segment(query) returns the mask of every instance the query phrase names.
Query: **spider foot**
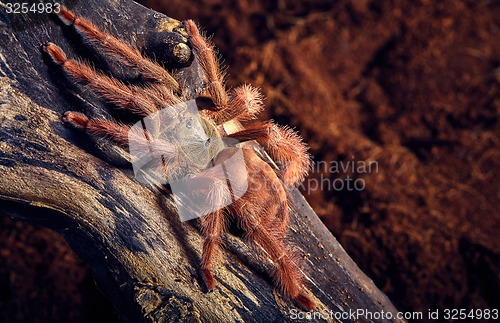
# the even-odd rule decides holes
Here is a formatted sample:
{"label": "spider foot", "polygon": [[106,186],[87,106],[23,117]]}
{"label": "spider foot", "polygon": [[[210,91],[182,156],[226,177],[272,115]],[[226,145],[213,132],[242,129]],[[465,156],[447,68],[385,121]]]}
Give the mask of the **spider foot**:
{"label": "spider foot", "polygon": [[63,122],[69,124],[78,129],[85,129],[89,120],[87,116],[81,113],[77,112],[68,111],[66,112],[65,112],[62,118]]}
{"label": "spider foot", "polygon": [[75,22],[76,18],[75,14],[68,10],[66,7],[62,6],[61,5],[59,14],[58,15],[65,24],[70,25],[71,25]]}
{"label": "spider foot", "polygon": [[203,280],[204,280],[208,290],[208,292],[210,292],[214,290],[216,286],[214,278],[209,269],[203,269],[202,272]]}
{"label": "spider foot", "polygon": [[313,301],[309,299],[310,298],[302,293],[299,293],[294,299],[301,307],[309,311],[314,309],[315,307],[315,305]]}
{"label": "spider foot", "polygon": [[63,65],[67,60],[67,58],[64,52],[60,47],[51,42],[46,43],[42,45],[42,50],[48,54],[54,62],[60,65]]}

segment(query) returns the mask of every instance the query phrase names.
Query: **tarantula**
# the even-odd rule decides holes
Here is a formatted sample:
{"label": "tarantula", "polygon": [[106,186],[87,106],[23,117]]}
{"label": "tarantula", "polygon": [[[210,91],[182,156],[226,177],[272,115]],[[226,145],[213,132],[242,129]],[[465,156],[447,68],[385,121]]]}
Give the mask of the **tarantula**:
{"label": "tarantula", "polygon": [[[198,140],[206,150],[193,149],[158,137],[153,150],[161,151],[163,170],[178,177],[188,177],[197,184],[193,194],[201,194],[215,198],[222,195],[224,187],[207,166],[219,165],[229,158],[236,148],[236,145],[229,146],[211,138],[231,138],[240,142],[257,141],[281,167],[276,170],[250,147],[242,145],[248,187],[243,195],[228,205],[204,215],[199,220],[204,240],[202,255],[201,273],[208,290],[214,290],[216,283],[211,272],[212,264],[221,244],[221,235],[225,232],[229,218],[233,217],[244,232],[246,238],[262,248],[272,261],[275,268],[272,275],[277,286],[285,296],[290,298],[306,309],[314,308],[314,303],[300,288],[305,279],[297,263],[297,256],[285,241],[290,216],[286,188],[301,183],[312,164],[306,148],[299,136],[289,128],[283,128],[271,122],[253,121],[242,130],[227,134],[223,126],[228,121],[235,120],[244,122],[254,119],[263,108],[263,97],[257,89],[249,85],[239,86],[228,93],[225,88],[224,81],[213,47],[200,32],[192,19],[183,22],[193,52],[199,62],[205,79],[205,87],[193,98],[189,96],[176,79],[160,64],[142,55],[140,51],[98,28],[93,23],[62,7],[58,15],[66,25],[73,26],[81,36],[103,50],[105,54],[140,74],[145,86],[131,85],[94,69],[84,62],[68,58],[60,47],[50,42],[43,45],[43,49],[60,68],[73,80],[84,85],[118,108],[127,110],[142,117],[146,117],[159,111],[176,112],[181,124],[189,130],[179,132],[181,137],[199,136]],[[80,112],[66,111],[62,118],[64,122],[97,137],[105,137],[125,147],[132,145],[150,147],[153,134],[134,132],[131,126],[102,118],[90,118]],[[190,99],[196,99],[201,118],[196,122],[171,107]],[[194,166],[186,167],[186,160],[196,161]]]}

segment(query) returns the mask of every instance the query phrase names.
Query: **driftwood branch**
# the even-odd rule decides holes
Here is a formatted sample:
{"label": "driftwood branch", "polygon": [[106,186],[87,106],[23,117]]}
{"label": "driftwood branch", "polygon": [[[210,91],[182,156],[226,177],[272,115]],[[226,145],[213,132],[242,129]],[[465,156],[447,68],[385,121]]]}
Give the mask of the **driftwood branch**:
{"label": "driftwood branch", "polygon": [[[194,224],[180,222],[170,197],[153,188],[142,185],[135,181],[129,165],[112,156],[113,149],[103,145],[99,148],[86,136],[64,126],[61,122],[61,114],[67,110],[82,110],[91,115],[107,114],[104,104],[93,95],[67,83],[66,79],[55,70],[40,49],[40,44],[49,40],[58,44],[70,55],[100,61],[70,28],[62,26],[55,17],[13,16],[0,9],[0,121],[0,213],[51,228],[64,235],[73,250],[92,268],[97,284],[111,300],[124,321],[152,320],[157,321],[288,321],[295,306],[275,292],[267,273],[270,263],[258,257],[238,238],[229,234],[225,237],[226,249],[214,271],[219,287],[213,293],[206,293],[198,271],[201,253],[202,239]],[[295,210],[290,231],[291,241],[300,247],[304,262],[303,267],[308,273],[308,292],[317,303],[319,311],[326,309],[336,312],[363,309],[372,312],[397,312],[391,303],[357,267],[322,223],[298,191],[294,189]],[[175,21],[130,1],[115,1],[94,0],[77,2],[73,10],[119,37],[144,47],[158,40],[158,33],[164,33]],[[189,66],[178,70],[179,77],[194,88],[197,84],[196,60]],[[115,69],[117,73],[126,73],[114,65],[99,67]],[[103,155],[101,147],[109,151]]]}

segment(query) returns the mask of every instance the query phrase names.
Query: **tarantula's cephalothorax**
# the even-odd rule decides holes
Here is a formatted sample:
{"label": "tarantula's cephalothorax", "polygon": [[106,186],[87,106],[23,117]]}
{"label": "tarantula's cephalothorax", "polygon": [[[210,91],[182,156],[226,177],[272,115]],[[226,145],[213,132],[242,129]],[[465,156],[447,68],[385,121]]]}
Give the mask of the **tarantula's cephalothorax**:
{"label": "tarantula's cephalothorax", "polygon": [[[201,194],[216,200],[224,195],[227,186],[222,184],[207,165],[220,165],[233,155],[236,149],[241,149],[245,167],[248,187],[243,195],[222,208],[214,210],[200,218],[201,231],[205,238],[202,259],[202,275],[209,290],[215,289],[215,281],[211,273],[212,263],[219,247],[229,216],[233,216],[245,233],[245,237],[260,246],[274,263],[273,279],[284,295],[291,298],[307,309],[314,309],[314,303],[300,290],[304,277],[297,264],[297,256],[285,242],[289,219],[289,207],[285,187],[297,184],[304,179],[311,162],[305,146],[297,135],[289,129],[280,127],[270,122],[254,122],[247,125],[246,129],[230,134],[225,132],[223,124],[231,120],[246,121],[253,120],[263,107],[262,96],[258,90],[248,85],[237,87],[228,94],[224,86],[224,81],[213,48],[199,32],[193,21],[189,20],[184,22],[191,46],[202,69],[206,84],[205,89],[194,98],[190,97],[176,79],[158,63],[142,56],[139,50],[100,30],[90,22],[62,7],[59,16],[63,22],[74,27],[84,38],[127,67],[140,73],[145,86],[130,85],[95,70],[85,63],[72,59],[68,59],[63,51],[53,43],[48,43],[42,48],[73,80],[83,84],[118,108],[125,109],[145,118],[160,111],[167,113],[177,122],[159,128],[172,130],[181,140],[177,142],[168,140],[168,135],[160,136],[150,133],[150,129],[137,131],[130,126],[109,120],[89,118],[82,113],[67,111],[63,117],[63,121],[94,136],[106,137],[125,147],[143,147],[151,153],[161,155],[163,171],[171,177],[189,177],[189,183],[197,183],[191,194]],[[244,146],[240,148],[230,144],[221,144],[223,136],[240,142],[256,140],[281,167],[276,171],[251,148]],[[183,102],[193,99],[201,112],[198,120],[171,107],[182,107]]]}

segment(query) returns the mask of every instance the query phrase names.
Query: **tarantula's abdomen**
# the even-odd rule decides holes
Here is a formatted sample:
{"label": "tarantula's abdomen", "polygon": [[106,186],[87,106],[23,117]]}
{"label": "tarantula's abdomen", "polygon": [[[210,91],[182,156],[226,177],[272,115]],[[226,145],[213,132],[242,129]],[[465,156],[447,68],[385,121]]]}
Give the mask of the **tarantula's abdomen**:
{"label": "tarantula's abdomen", "polygon": [[280,232],[284,236],[289,219],[289,214],[287,196],[285,190],[281,181],[273,169],[250,148],[243,148],[243,154],[245,158],[246,169],[248,173],[248,189],[244,196],[239,200],[234,203],[232,207],[238,212],[251,212],[259,217],[262,224]]}

